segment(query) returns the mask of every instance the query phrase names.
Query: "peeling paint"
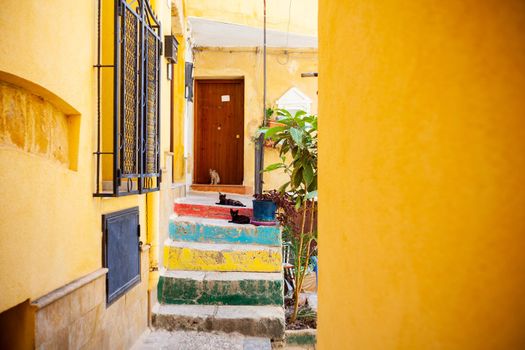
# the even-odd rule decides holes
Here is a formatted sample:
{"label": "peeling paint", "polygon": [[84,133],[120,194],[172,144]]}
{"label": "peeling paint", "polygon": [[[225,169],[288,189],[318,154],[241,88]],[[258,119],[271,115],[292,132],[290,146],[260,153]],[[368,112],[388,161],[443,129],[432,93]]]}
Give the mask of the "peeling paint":
{"label": "peeling paint", "polygon": [[279,249],[245,250],[201,250],[184,247],[167,246],[164,247],[164,259],[166,268],[174,270],[213,271],[234,271],[257,272],[277,272],[281,271],[282,265],[281,253]]}
{"label": "peeling paint", "polygon": [[171,220],[169,226],[169,235],[171,239],[179,241],[200,242],[223,243],[256,244],[274,246],[281,246],[281,232],[279,227],[258,227],[251,225],[240,225],[236,226],[228,225],[212,225],[196,222],[179,222]]}
{"label": "peeling paint", "polygon": [[158,285],[158,296],[159,302],[169,304],[201,304],[224,305],[282,305],[283,301],[283,283],[282,279],[276,280],[205,280],[199,281],[191,279],[173,278],[161,276]]}
{"label": "peeling paint", "polygon": [[69,133],[67,119],[68,117],[53,105],[40,97],[22,88],[0,81],[0,145],[16,147],[28,152],[46,157],[66,165],[69,163],[69,148],[68,141]]}

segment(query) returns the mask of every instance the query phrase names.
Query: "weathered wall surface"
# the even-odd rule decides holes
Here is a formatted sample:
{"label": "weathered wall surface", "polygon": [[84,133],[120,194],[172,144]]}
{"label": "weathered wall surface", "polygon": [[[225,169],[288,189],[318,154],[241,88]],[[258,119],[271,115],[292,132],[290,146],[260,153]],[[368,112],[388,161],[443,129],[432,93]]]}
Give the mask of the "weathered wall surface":
{"label": "weathered wall surface", "polygon": [[0,81],[0,143],[5,147],[11,146],[24,151],[51,159],[69,167],[69,133],[68,116],[61,111],[52,104],[25,89]]}
{"label": "weathered wall surface", "polygon": [[[263,59],[261,50],[238,48],[240,49],[209,49],[195,52],[195,78],[244,78],[245,90],[244,164],[244,184],[253,188],[254,178],[254,143],[252,138],[262,122],[263,116]],[[295,86],[305,93],[312,101],[312,113],[317,113],[317,78],[301,78],[301,72],[317,72],[317,50],[289,50],[285,54],[283,50],[268,49],[267,72],[267,105],[271,106],[289,89]],[[270,189],[277,188],[286,181],[286,175],[277,171],[264,174],[264,189]],[[265,166],[279,161],[278,154],[275,149],[265,148]]]}
{"label": "weathered wall surface", "polygon": [[351,2],[320,0],[320,156],[320,271],[318,345],[320,349],[516,349],[524,347],[525,304],[523,298],[525,283],[523,248],[525,244],[525,118],[525,40],[525,2],[517,0],[497,1],[355,1]]}

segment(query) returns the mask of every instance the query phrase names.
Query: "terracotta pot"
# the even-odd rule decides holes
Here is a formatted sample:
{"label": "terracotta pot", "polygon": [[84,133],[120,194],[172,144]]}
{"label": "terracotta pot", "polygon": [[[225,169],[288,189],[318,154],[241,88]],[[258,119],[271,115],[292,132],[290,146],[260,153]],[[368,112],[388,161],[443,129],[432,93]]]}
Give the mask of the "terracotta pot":
{"label": "terracotta pot", "polygon": [[270,128],[280,126],[284,126],[286,125],[275,120],[269,120],[268,123],[268,127]]}
{"label": "terracotta pot", "polygon": [[264,147],[273,148],[275,147],[275,141],[274,141],[270,139],[265,139],[264,142]]}
{"label": "terracotta pot", "polygon": [[[269,120],[268,123],[268,127],[270,128],[280,126],[284,126],[286,125],[275,120]],[[271,148],[275,148],[275,143],[274,141],[270,139],[266,139],[263,146]]]}

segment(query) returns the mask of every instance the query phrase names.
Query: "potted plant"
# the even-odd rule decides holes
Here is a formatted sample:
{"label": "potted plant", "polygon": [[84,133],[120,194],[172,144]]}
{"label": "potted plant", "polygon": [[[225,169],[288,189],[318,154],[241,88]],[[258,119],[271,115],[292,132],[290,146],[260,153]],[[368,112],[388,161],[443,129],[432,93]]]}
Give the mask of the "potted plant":
{"label": "potted plant", "polygon": [[[295,259],[294,263],[296,283],[294,294],[294,307],[291,322],[295,322],[298,311],[299,294],[307,271],[311,256],[316,246],[316,237],[317,231],[315,223],[317,208],[317,115],[308,115],[303,111],[299,111],[292,116],[288,111],[281,109],[276,111],[281,117],[278,121],[283,125],[259,128],[259,132],[264,134],[265,139],[271,139],[279,149],[280,162],[267,166],[263,171],[274,171],[280,168],[289,176],[289,180],[279,188],[279,192],[286,195],[293,205],[296,215],[287,215],[294,220],[290,225],[292,231],[291,236]],[[286,159],[291,156],[291,161]]]}
{"label": "potted plant", "polygon": [[[278,116],[282,115],[279,109],[277,109],[273,107],[267,107],[266,112],[267,128],[269,129],[280,126],[284,126],[284,124],[278,121],[277,115]],[[265,136],[264,145],[266,147],[276,148],[275,147],[275,141],[271,138],[266,138]]]}
{"label": "potted plant", "polygon": [[275,222],[277,205],[272,199],[267,196],[263,194],[258,195],[254,195],[255,199],[253,201],[253,217],[255,222],[260,223],[269,223],[274,224]]}
{"label": "potted plant", "polygon": [[280,122],[279,123],[278,117],[283,115],[280,109],[276,109],[275,107],[268,107],[266,110],[266,118],[268,122],[268,128],[270,128],[278,126],[283,126],[284,124]]}

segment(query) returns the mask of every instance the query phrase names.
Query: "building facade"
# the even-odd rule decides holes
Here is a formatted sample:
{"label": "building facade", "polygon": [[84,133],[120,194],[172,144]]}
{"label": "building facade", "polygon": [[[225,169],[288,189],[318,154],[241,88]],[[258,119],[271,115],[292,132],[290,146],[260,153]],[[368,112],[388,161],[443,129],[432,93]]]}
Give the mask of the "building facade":
{"label": "building facade", "polygon": [[[31,1],[6,2],[0,14],[1,45],[0,72],[0,185],[1,210],[0,311],[2,348],[128,348],[147,327],[151,305],[155,299],[160,231],[167,228],[167,214],[162,209],[182,192],[176,182],[185,182],[180,167],[184,97],[184,64],[185,36],[184,5],[182,1],[85,1],[75,2],[58,0],[47,4]],[[163,53],[165,36],[175,35],[180,43],[177,64]],[[118,263],[130,258],[125,270],[118,270]],[[149,66],[140,66],[140,57],[149,60]],[[135,235],[119,242],[118,234]],[[120,275],[130,279],[118,281]],[[140,140],[146,143],[141,149]]]}

